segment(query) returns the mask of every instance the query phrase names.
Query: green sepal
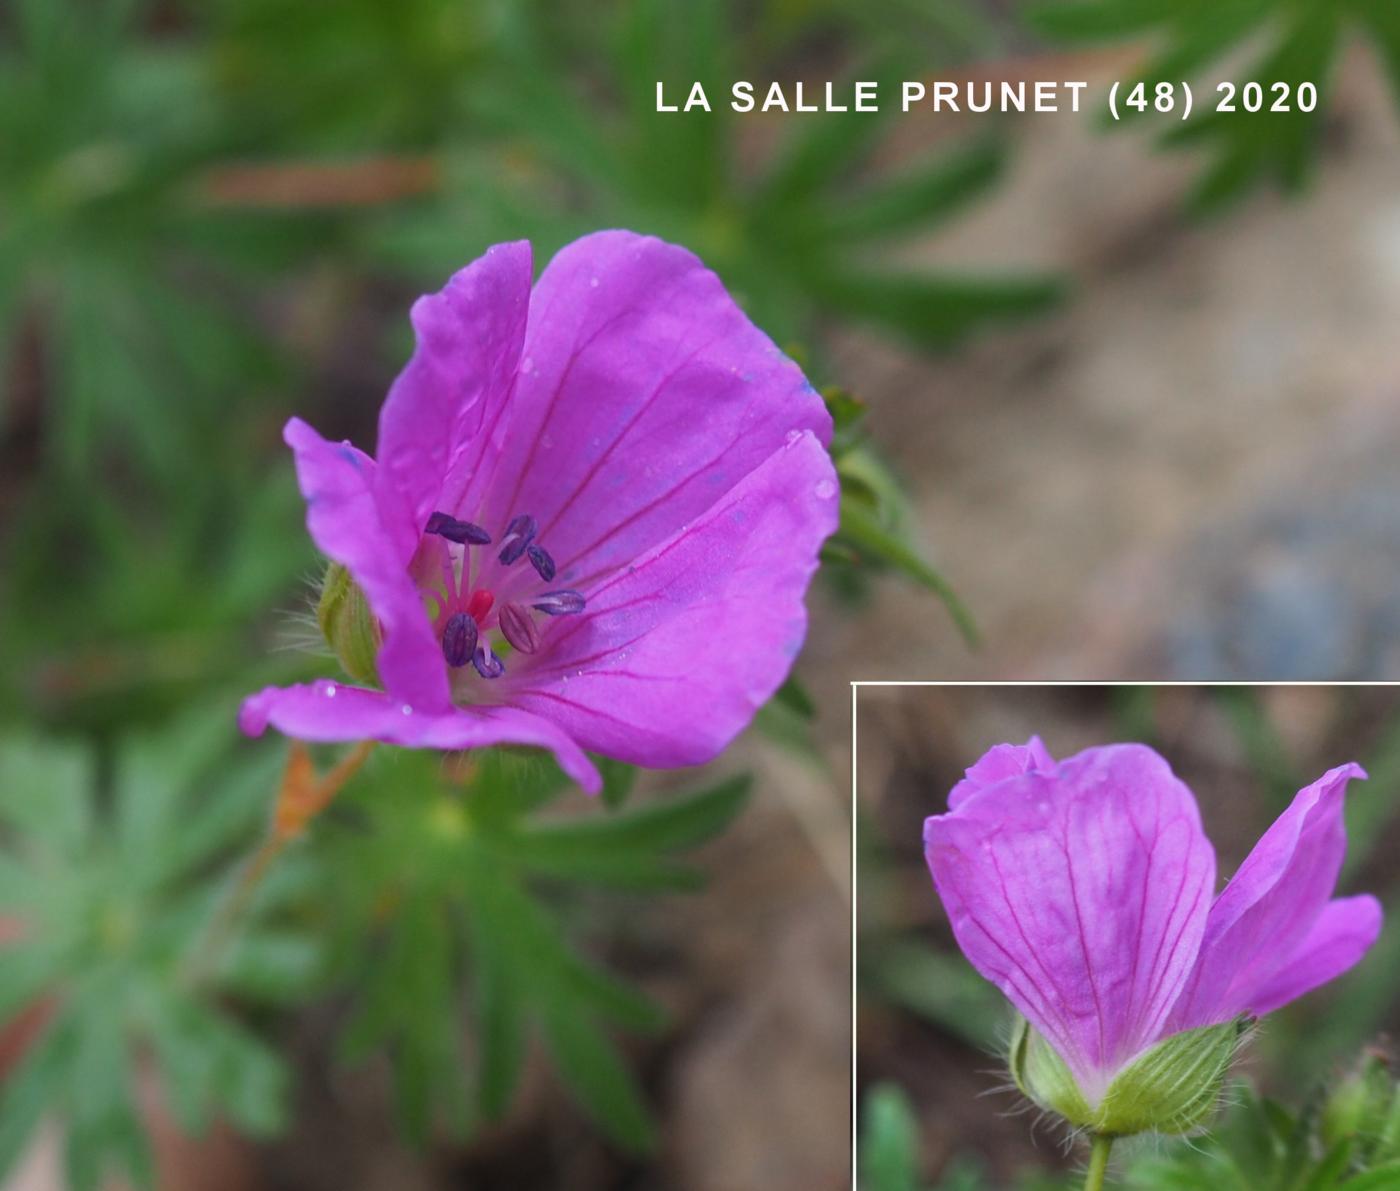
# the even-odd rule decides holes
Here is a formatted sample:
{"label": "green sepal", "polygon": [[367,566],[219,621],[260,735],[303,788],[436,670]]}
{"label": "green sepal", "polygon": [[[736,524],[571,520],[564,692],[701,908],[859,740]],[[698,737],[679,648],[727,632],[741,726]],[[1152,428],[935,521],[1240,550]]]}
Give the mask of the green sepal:
{"label": "green sepal", "polygon": [[1213,1026],[1202,1027],[1173,1035],[1149,1049],[1115,1077],[1099,1106],[1097,1131],[1120,1135],[1149,1131],[1173,1134],[1186,1134],[1201,1125],[1218,1104],[1228,1068],[1251,1019],[1242,1017]]}
{"label": "green sepal", "polygon": [[1062,1117],[1077,1128],[1086,1128],[1092,1125],[1094,1114],[1066,1063],[1047,1041],[1024,1018],[1017,1016],[1009,1053],[1009,1064],[1013,1078],[1021,1092],[1038,1105]]}
{"label": "green sepal", "polygon": [[1218,1104],[1228,1068],[1250,1019],[1242,1017],[1217,1025],[1198,1028],[1169,1036],[1140,1055],[1116,1075],[1097,1104],[1092,1106],[1062,1058],[1024,1019],[1018,1019],[1010,1051],[1011,1072],[1019,1088],[1037,1104],[1063,1117],[1075,1127],[1110,1136],[1126,1136],[1149,1131],[1184,1135],[1201,1125]]}
{"label": "green sepal", "polygon": [[380,642],[380,635],[377,621],[364,595],[343,565],[332,562],[327,568],[316,610],[317,621],[325,639],[335,653],[347,675],[356,681],[370,685],[379,685],[376,663]]}

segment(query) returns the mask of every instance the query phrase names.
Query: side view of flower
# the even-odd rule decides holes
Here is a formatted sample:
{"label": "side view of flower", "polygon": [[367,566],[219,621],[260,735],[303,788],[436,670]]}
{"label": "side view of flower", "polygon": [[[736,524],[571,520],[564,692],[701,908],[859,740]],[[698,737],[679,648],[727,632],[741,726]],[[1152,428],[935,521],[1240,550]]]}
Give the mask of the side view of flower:
{"label": "side view of flower", "polygon": [[999,744],[976,762],[949,795],[947,813],[927,818],[924,835],[927,863],[961,949],[977,970],[1005,994],[1021,1015],[1009,1057],[1018,1084],[1033,1100],[1096,1137],[1090,1185],[1099,1187],[1112,1137],[1150,1130],[1182,1134],[1201,1124],[1214,1106],[1239,1038],[1247,1024],[1342,974],[1358,962],[1380,933],[1381,907],[1372,896],[1333,897],[1346,848],[1342,801],[1349,781],[1367,776],[1357,764],[1340,765],[1300,791],[1217,895],[1215,851],[1203,830],[1195,798],[1158,753],[1137,743],[1091,748],[1057,764],[1037,737],[1022,746]]}
{"label": "side view of flower", "polygon": [[317,741],[372,739],[408,746],[450,749],[517,743],[551,749],[570,776],[592,791],[601,781],[585,749],[637,764],[666,767],[702,763],[721,751],[784,680],[806,633],[804,599],[823,541],[836,529],[838,484],[828,452],[831,418],[800,370],[740,311],[716,276],[684,249],[620,230],[586,236],[561,250],[532,288],[532,250],[523,242],[498,245],[412,308],[417,348],[380,410],[377,456],[327,441],[297,418],[286,425],[313,540],[333,563],[317,614],[354,685],[326,681],[261,691],[244,701],[239,724],[254,736],[270,725],[290,736]]}

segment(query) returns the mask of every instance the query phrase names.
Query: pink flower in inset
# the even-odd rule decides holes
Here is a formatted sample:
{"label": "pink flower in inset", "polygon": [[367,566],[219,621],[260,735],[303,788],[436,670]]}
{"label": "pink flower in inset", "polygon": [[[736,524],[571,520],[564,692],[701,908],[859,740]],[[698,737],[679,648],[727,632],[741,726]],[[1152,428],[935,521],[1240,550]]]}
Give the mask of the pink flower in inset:
{"label": "pink flower in inset", "polygon": [[1332,898],[1346,848],[1342,802],[1348,780],[1367,776],[1356,763],[1337,767],[1301,791],[1253,849],[1232,880],[1214,897],[1216,862],[1193,796],[1160,756],[1143,745],[1125,744],[1089,749],[1058,764],[1034,737],[1026,746],[998,745],[972,767],[950,796],[948,812],[925,821],[926,858],[961,949],[980,973],[997,986],[1067,1065],[1091,1110],[1119,1073],[1155,1044],[1182,1032],[1267,1013],[1336,977],[1357,963],[1379,934],[1382,910],[1373,896]]}
{"label": "pink flower in inset", "polygon": [[529,244],[499,244],[412,308],[417,348],[381,408],[377,457],[324,439],[297,418],[287,424],[312,539],[353,577],[373,613],[379,690],[326,681],[261,691],[244,701],[239,724],[255,736],[269,724],[294,737],[322,741],[371,738],[402,745],[454,749],[509,742],[551,748],[568,774],[592,791],[601,782],[584,749],[647,766],[700,764],[718,754],[784,680],[805,636],[804,596],[822,544],[837,525],[837,479],[826,449],[832,426],[822,401],[801,373],[737,307],[716,276],[684,249],[625,231],[590,234],[561,250],[532,289]]}

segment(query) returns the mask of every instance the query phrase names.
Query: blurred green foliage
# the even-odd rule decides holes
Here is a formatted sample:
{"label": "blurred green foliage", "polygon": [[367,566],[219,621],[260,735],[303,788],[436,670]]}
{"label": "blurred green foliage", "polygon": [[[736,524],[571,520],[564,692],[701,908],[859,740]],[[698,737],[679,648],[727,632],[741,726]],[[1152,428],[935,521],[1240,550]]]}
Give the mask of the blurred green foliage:
{"label": "blurred green foliage", "polygon": [[[283,1058],[261,1036],[271,1011],[344,989],[354,1000],[340,1049],[347,1064],[387,1055],[406,1134],[422,1143],[437,1122],[460,1136],[507,1111],[535,1034],[582,1108],[624,1149],[646,1150],[655,1137],[650,1112],[607,1027],[655,1031],[665,1016],[648,998],[582,954],[570,937],[587,932],[580,892],[591,887],[649,895],[697,887],[701,874],[677,857],[722,831],[744,804],[748,781],[738,777],[698,793],[578,817],[549,811],[572,787],[552,762],[510,750],[491,751],[453,769],[435,754],[384,749],[320,823],[310,843],[280,860],[233,921],[224,914],[243,885],[239,859],[256,843],[284,750],[263,745],[230,753],[227,705],[177,719],[160,734],[130,737],[110,755],[81,743],[13,735],[0,742],[0,1019],[39,1015],[41,1032],[0,1088],[0,1180],[46,1116],[64,1121],[69,1185],[89,1189],[114,1167],[146,1186],[154,1175],[142,1112],[163,1103],[182,1129],[201,1134],[217,1115],[257,1137],[285,1126],[289,1077]],[[137,1091],[152,1068],[161,1089],[154,1099]]]}
{"label": "blurred green foliage", "polygon": [[[167,495],[245,467],[249,444],[237,419],[249,401],[286,377],[274,340],[253,316],[256,297],[330,230],[284,211],[240,212],[213,204],[199,189],[204,171],[229,157],[238,118],[222,104],[199,46],[187,40],[153,36],[139,18],[150,6],[126,0],[16,0],[0,48],[0,307],[0,355],[11,378],[21,369],[43,403],[41,459],[68,483],[94,496],[105,478],[96,465],[115,459]],[[0,410],[7,421],[17,415],[9,399]]]}
{"label": "blurred green foliage", "polygon": [[626,1065],[609,1040],[604,1024],[649,1032],[665,1022],[658,1006],[574,950],[558,917],[585,887],[651,894],[697,887],[701,875],[674,857],[722,831],[743,805],[748,781],[736,778],[705,791],[598,816],[540,816],[571,787],[553,763],[501,749],[481,755],[460,775],[445,774],[438,755],[393,750],[376,759],[363,792],[343,806],[325,841],[338,977],[355,992],[356,1007],[343,1038],[346,1057],[359,1058],[384,1047],[393,1055],[401,1117],[410,1136],[423,1140],[437,1117],[460,1133],[477,1120],[499,1118],[510,1105],[532,1034],[540,1035],[563,1081],[602,1128],[625,1148],[647,1149],[654,1138],[650,1116]]}
{"label": "blurred green foliage", "polygon": [[[1294,191],[1306,181],[1315,158],[1341,58],[1354,36],[1370,41],[1400,94],[1400,9],[1390,0],[1037,0],[1026,8],[1032,26],[1052,38],[1070,43],[1143,42],[1147,60],[1125,84],[1190,81],[1208,84],[1197,91],[1197,114],[1163,134],[1162,144],[1172,147],[1201,146],[1210,159],[1190,198],[1196,209],[1211,210],[1225,206],[1259,184],[1272,182]],[[1265,99],[1259,111],[1249,111],[1237,89],[1234,112],[1217,111],[1217,82],[1261,83]],[[1316,107],[1297,101],[1301,84],[1317,87]],[[1124,119],[1137,120],[1143,113],[1124,107]],[[1287,94],[1272,89],[1279,83],[1287,85]]]}
{"label": "blurred green foliage", "polygon": [[276,780],[276,755],[269,750],[230,758],[226,708],[177,720],[158,735],[131,736],[109,752],[78,742],[11,735],[0,740],[0,917],[13,937],[0,945],[0,1022],[26,1012],[43,1017],[41,1033],[0,1085],[0,1180],[13,1166],[42,1118],[63,1119],[68,1184],[79,1191],[97,1186],[111,1164],[144,1186],[152,1179],[153,1165],[142,1117],[141,1075],[153,1064],[161,1080],[160,1098],[183,1129],[201,1133],[217,1113],[256,1137],[279,1129],[286,1115],[287,1072],[273,1048],[227,1007],[227,996],[252,1004],[282,1004],[306,994],[317,964],[318,941],[286,919],[287,904],[306,872],[291,864],[260,890],[234,945],[222,952],[208,974],[193,971],[206,925],[235,859],[251,840]]}
{"label": "blurred green foliage", "polygon": [[[789,122],[781,141],[754,164],[753,147],[726,102],[733,80],[763,78],[769,73],[740,19],[741,8],[724,0],[633,0],[627,3],[516,7],[501,31],[481,83],[464,96],[473,142],[455,141],[442,193],[424,207],[388,219],[381,240],[389,260],[428,282],[440,277],[442,260],[459,258],[485,242],[526,235],[542,255],[601,223],[628,227],[686,244],[716,269],[754,317],[779,343],[816,342],[815,331],[833,315],[865,320],[926,345],[947,345],[987,320],[1044,311],[1061,292],[1057,282],[1044,278],[942,275],[906,267],[903,245],[926,235],[995,186],[1005,162],[1005,147],[996,140],[977,140],[943,152],[919,154],[899,169],[875,166],[892,111],[829,114],[818,120]],[[675,98],[699,81],[712,98],[712,113],[658,113],[658,82]],[[849,77],[896,78],[913,66],[871,61],[856,53]]]}

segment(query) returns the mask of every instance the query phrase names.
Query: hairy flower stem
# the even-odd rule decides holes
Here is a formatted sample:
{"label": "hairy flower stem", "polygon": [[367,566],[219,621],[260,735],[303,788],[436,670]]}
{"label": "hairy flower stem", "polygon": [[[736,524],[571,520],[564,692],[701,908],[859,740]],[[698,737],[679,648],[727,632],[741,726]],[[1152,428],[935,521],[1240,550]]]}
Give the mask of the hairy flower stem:
{"label": "hairy flower stem", "polygon": [[1103,1191],[1109,1156],[1114,1140],[1110,1134],[1094,1134],[1089,1165],[1083,1191]]}
{"label": "hairy flower stem", "polygon": [[285,848],[333,798],[365,762],[374,746],[374,741],[361,741],[322,778],[317,778],[304,744],[293,742],[275,804],[271,826],[266,837],[245,863],[237,881],[215,913],[186,970],[187,982],[196,986],[209,977],[236,932],[236,928],[254,893],[273,863]]}

